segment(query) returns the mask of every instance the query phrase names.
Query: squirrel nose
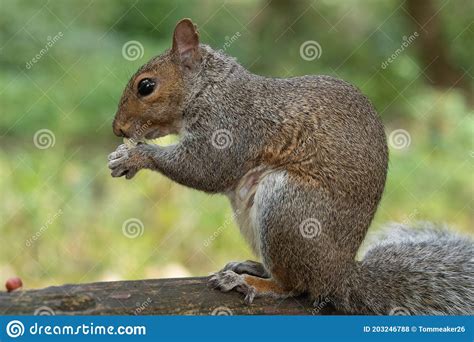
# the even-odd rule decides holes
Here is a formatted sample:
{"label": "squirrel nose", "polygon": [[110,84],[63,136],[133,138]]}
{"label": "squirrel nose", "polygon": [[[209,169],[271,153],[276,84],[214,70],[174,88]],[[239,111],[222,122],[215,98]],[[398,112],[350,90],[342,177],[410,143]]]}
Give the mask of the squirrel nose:
{"label": "squirrel nose", "polygon": [[121,124],[118,120],[114,120],[113,125],[113,131],[115,135],[119,137],[123,137],[127,138],[127,136],[125,132],[123,124]]}
{"label": "squirrel nose", "polygon": [[119,126],[114,123],[113,127],[113,131],[116,136],[120,137],[124,137],[125,135],[122,129],[123,128],[117,127]]}
{"label": "squirrel nose", "polygon": [[129,129],[132,127],[132,122],[128,121],[123,121],[119,119],[114,119],[113,126],[113,131],[116,136],[121,137],[130,138],[130,136],[129,132],[133,130]]}

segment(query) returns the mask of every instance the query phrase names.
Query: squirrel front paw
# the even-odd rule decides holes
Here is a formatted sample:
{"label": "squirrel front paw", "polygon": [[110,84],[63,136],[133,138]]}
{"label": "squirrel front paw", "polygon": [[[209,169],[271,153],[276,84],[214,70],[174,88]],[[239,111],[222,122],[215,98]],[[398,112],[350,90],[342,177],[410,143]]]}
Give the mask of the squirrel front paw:
{"label": "squirrel front paw", "polygon": [[133,147],[129,147],[125,144],[120,144],[117,149],[108,156],[108,166],[111,171],[111,175],[114,177],[120,177],[125,176],[127,180],[133,178],[139,170],[146,168],[149,161],[148,154],[150,146],[143,144],[139,144]]}

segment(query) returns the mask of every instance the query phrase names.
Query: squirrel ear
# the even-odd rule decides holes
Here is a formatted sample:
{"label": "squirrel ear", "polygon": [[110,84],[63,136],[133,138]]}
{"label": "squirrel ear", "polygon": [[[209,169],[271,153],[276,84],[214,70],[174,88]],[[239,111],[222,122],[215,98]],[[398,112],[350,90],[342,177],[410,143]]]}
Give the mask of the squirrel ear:
{"label": "squirrel ear", "polygon": [[186,18],[179,21],[176,26],[174,31],[173,40],[172,51],[179,59],[183,65],[191,69],[200,58],[199,49],[199,36],[197,31],[197,27],[193,24],[191,20]]}

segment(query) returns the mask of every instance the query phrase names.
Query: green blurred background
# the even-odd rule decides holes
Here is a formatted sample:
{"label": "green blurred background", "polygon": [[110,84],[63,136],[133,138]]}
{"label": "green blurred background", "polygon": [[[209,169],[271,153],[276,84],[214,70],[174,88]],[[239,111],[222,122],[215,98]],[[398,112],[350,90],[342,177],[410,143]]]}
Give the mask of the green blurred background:
{"label": "green blurred background", "polygon": [[[342,78],[358,86],[373,101],[386,126],[387,137],[392,133],[390,167],[385,195],[372,227],[373,232],[387,221],[429,220],[446,223],[461,232],[473,234],[473,87],[472,70],[474,31],[472,1],[374,1],[109,1],[105,0],[37,1],[2,1],[0,19],[0,194],[0,281],[18,274],[28,288],[67,283],[195,275],[204,275],[219,269],[228,261],[252,258],[251,254],[232,220],[229,204],[224,196],[210,196],[178,185],[158,174],[145,171],[130,181],[110,178],[106,157],[121,141],[112,134],[111,124],[122,90],[129,78],[140,65],[168,48],[175,23],[182,17],[190,17],[198,24],[202,42],[224,49],[254,73],[278,77],[312,74],[327,74]],[[306,41],[316,41],[321,48],[313,61],[301,57],[300,48]],[[131,57],[121,50],[131,41],[138,41],[144,49]],[[136,237],[124,233],[122,227],[130,222],[138,229]]]}

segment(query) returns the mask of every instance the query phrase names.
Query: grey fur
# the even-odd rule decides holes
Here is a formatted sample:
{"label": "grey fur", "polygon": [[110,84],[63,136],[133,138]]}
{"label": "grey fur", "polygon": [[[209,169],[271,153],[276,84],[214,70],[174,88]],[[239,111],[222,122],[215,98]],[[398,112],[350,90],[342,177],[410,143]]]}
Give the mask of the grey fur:
{"label": "grey fur", "polygon": [[[401,224],[390,224],[366,253],[361,262],[357,263],[354,273],[346,279],[345,292],[338,304],[342,308],[357,312],[383,314],[392,314],[399,309],[403,314],[420,315],[472,315],[474,311],[474,249],[472,239],[451,232],[442,227],[437,227],[428,222],[418,222],[412,227]],[[383,295],[379,292],[383,288]]]}
{"label": "grey fur", "polygon": [[238,274],[247,274],[256,276],[262,278],[268,278],[271,276],[262,264],[251,260],[249,260],[242,262],[231,262],[226,265],[222,270],[229,270],[233,271]]}
{"label": "grey fur", "polygon": [[[240,228],[274,280],[295,293],[308,292],[314,297],[331,297],[339,309],[361,313],[389,314],[400,306],[412,314],[471,314],[474,306],[472,241],[444,231],[428,228],[420,230],[397,226],[387,237],[374,245],[360,262],[354,260],[382,196],[386,177],[388,154],[383,126],[369,100],[350,84],[328,76],[308,76],[285,79],[268,78],[252,74],[230,57],[201,44],[199,50],[202,59],[198,66],[182,72],[183,89],[181,139],[177,145],[164,147],[142,144],[127,152],[121,146],[110,159],[111,175],[130,178],[142,168],[152,169],[186,186],[211,193],[221,193],[228,196],[235,211]],[[244,278],[228,269],[212,278],[216,286],[228,290],[234,286],[242,289]],[[152,60],[134,75],[152,71],[156,65],[173,61],[172,50]],[[212,140],[215,133],[224,130],[229,135],[231,143],[224,148],[216,147]],[[230,285],[219,280],[233,278]]]}

